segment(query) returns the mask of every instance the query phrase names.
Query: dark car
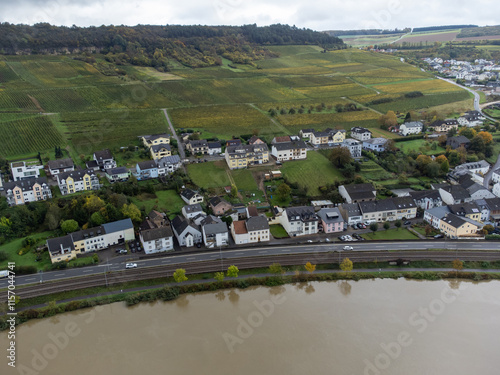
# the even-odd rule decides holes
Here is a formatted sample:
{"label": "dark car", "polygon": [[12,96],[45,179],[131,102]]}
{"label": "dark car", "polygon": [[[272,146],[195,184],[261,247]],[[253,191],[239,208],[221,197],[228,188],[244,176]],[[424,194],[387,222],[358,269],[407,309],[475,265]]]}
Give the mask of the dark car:
{"label": "dark car", "polygon": [[404,225],[411,225],[412,223],[410,221],[406,221],[405,220]]}
{"label": "dark car", "polygon": [[359,229],[366,229],[366,225],[362,223],[358,223],[357,226]]}

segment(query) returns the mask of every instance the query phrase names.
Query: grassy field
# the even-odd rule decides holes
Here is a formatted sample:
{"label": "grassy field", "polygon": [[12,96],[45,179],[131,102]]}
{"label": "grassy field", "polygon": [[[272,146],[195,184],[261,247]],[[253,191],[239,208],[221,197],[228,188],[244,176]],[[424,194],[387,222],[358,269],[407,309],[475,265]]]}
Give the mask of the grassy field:
{"label": "grassy field", "polygon": [[[22,242],[25,238],[21,238],[12,241],[6,244],[0,246],[0,252],[4,252],[8,257],[8,259],[0,263],[0,270],[6,269],[8,262],[15,262],[16,266],[24,266],[33,265],[37,267],[37,269],[44,269],[51,265],[50,257],[48,252],[44,252],[42,256],[42,260],[36,263],[36,256],[33,252],[29,252],[25,254],[21,255],[18,254],[22,247]],[[32,238],[39,241],[38,244],[42,244],[46,238],[53,236],[53,232],[43,232],[37,233],[31,235]]]}
{"label": "grassy field", "polygon": [[218,161],[216,162],[211,162],[192,164],[188,164],[187,169],[188,173],[194,183],[201,188],[211,188],[229,186],[232,184],[226,172],[226,165],[225,161]]}
{"label": "grassy field", "polygon": [[182,200],[177,192],[173,190],[161,190],[163,191],[158,191],[153,194],[143,194],[133,198],[131,198],[132,202],[140,209],[144,209],[147,215],[152,209],[167,213],[169,217],[175,216],[180,213],[182,208],[186,203]]}
{"label": "grassy field", "polygon": [[287,238],[289,237],[286,231],[281,224],[275,224],[274,225],[270,225],[270,231],[273,237],[278,239],[281,238]]}
{"label": "grassy field", "polygon": [[292,161],[283,163],[281,171],[285,179],[292,183],[296,183],[301,187],[306,188],[309,196],[315,196],[319,195],[318,187],[337,181],[344,179],[343,178],[339,170],[335,169],[327,158],[315,151],[308,151],[306,160]]}
{"label": "grassy field", "polygon": [[373,232],[361,234],[362,237],[368,240],[408,240],[419,239],[416,235],[412,233],[405,228],[395,229],[389,229],[387,230],[381,229],[381,225],[379,222],[379,230],[373,233]]}
{"label": "grassy field", "polygon": [[360,175],[367,179],[372,180],[382,180],[391,178],[392,174],[386,171],[376,163],[372,160],[368,160],[361,163],[361,168]]}
{"label": "grassy field", "polygon": [[[396,143],[396,147],[400,148],[403,152],[407,153],[412,150],[422,153],[426,155],[433,155],[440,154],[445,152],[444,148],[438,145],[435,146],[435,149],[433,149],[432,142],[429,142],[423,139],[416,139],[418,140],[413,140],[405,142],[400,142]],[[437,143],[437,139],[435,142]]]}

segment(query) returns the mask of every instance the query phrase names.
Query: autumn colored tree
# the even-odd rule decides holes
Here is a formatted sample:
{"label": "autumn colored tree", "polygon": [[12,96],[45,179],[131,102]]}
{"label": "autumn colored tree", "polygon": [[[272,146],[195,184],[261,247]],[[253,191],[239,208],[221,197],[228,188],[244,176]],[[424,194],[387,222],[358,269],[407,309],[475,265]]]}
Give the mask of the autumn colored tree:
{"label": "autumn colored tree", "polygon": [[491,143],[492,143],[493,139],[492,134],[488,132],[484,131],[480,131],[482,132],[477,133],[477,136],[482,138],[486,146],[487,145]]}
{"label": "autumn colored tree", "polygon": [[122,214],[127,217],[131,219],[132,221],[136,223],[140,223],[141,221],[142,215],[140,211],[135,204],[131,203],[129,204],[124,204],[121,210]]}
{"label": "autumn colored tree", "polygon": [[173,274],[174,280],[179,283],[182,282],[187,281],[188,279],[185,274],[186,273],[185,269],[183,269],[179,268],[181,269],[176,269],[176,270]]}
{"label": "autumn colored tree", "polygon": [[238,277],[238,274],[239,270],[237,266],[233,265],[232,265],[228,267],[227,274],[228,277]]}
{"label": "autumn colored tree", "polygon": [[458,134],[464,136],[469,139],[471,139],[475,137],[477,133],[475,129],[467,127],[464,127],[459,130]]}
{"label": "autumn colored tree", "polygon": [[313,273],[316,269],[316,265],[312,264],[309,262],[307,262],[304,267],[305,267],[305,268],[309,273]]}
{"label": "autumn colored tree", "polygon": [[398,124],[398,120],[396,114],[392,111],[388,111],[386,114],[379,117],[378,121],[381,127],[386,129],[392,126],[396,126]]}
{"label": "autumn colored tree", "polygon": [[345,272],[346,273],[352,271],[353,267],[353,262],[347,257],[343,259],[340,265],[341,270]]}
{"label": "autumn colored tree", "polygon": [[456,259],[452,261],[452,266],[456,271],[456,275],[458,275],[458,272],[462,270],[463,268],[463,262],[461,261],[462,260]]}
{"label": "autumn colored tree", "polygon": [[445,161],[448,161],[447,157],[444,155],[438,155],[440,156],[436,157],[435,161],[440,164],[441,164]]}
{"label": "autumn colored tree", "polygon": [[349,150],[347,147],[336,147],[331,150],[331,151],[329,155],[329,159],[336,168],[340,168],[345,166],[346,165],[351,163],[353,159]]}
{"label": "autumn colored tree", "polygon": [[438,140],[439,145],[443,147],[446,145],[447,140],[447,136],[443,134],[439,136],[437,140]]}

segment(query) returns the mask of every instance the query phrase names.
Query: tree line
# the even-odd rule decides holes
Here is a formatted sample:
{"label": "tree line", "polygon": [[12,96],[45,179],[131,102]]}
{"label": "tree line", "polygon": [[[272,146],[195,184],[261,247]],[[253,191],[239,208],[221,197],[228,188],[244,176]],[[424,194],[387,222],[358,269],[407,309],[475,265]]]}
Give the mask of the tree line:
{"label": "tree line", "polygon": [[100,53],[106,55],[108,61],[120,64],[127,63],[142,66],[151,66],[163,71],[168,70],[170,60],[175,60],[188,67],[201,67],[222,65],[221,56],[235,63],[251,64],[253,61],[278,55],[264,47],[270,45],[308,44],[318,45],[325,49],[341,49],[346,47],[341,39],[308,29],[302,29],[292,26],[279,24],[261,27],[255,25],[233,26],[187,26],[173,25],[157,26],[151,25],[123,26],[76,27],[54,26],[47,23],[40,23],[32,26],[20,24],[0,23],[0,54],[47,54],[58,53],[85,54],[83,58],[88,59],[90,63],[95,62],[92,53]]}

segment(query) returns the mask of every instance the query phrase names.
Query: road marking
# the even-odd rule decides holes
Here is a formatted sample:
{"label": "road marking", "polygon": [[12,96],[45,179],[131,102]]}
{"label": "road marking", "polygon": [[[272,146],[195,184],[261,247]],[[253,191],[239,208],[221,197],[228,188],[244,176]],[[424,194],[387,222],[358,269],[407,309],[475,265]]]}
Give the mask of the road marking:
{"label": "road marking", "polygon": [[283,249],[280,251],[285,252],[289,252],[292,250],[288,249]]}
{"label": "road marking", "polygon": [[31,279],[27,279],[24,281],[32,281],[37,280],[33,278],[29,278]]}
{"label": "road marking", "polygon": [[93,270],[83,270],[83,272],[93,272]]}
{"label": "road marking", "polygon": [[186,260],[194,260],[197,258],[195,257],[190,257],[186,258]]}
{"label": "road marking", "polygon": [[171,261],[169,260],[164,260],[160,263],[168,263]]}
{"label": "road marking", "polygon": [[267,253],[267,251],[259,251],[260,254]]}
{"label": "road marking", "polygon": [[55,274],[54,276],[65,276],[65,274],[63,273],[59,274]]}
{"label": "road marking", "polygon": [[216,258],[220,256],[218,255],[212,255],[210,257],[212,258]]}

